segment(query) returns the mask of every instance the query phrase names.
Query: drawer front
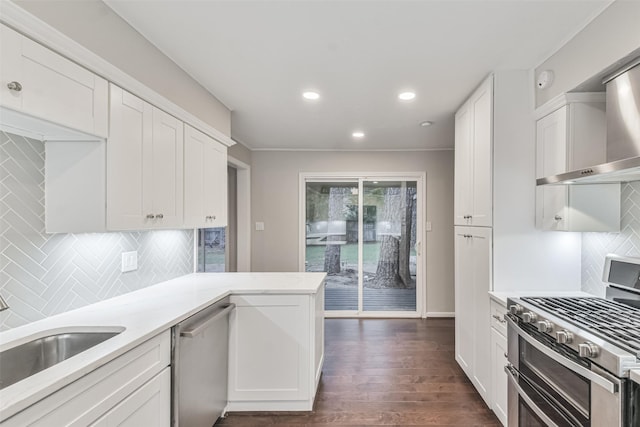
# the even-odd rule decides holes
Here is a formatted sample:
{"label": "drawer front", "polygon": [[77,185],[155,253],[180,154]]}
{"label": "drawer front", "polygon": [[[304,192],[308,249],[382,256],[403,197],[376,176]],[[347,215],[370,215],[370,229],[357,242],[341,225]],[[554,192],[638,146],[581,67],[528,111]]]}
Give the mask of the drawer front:
{"label": "drawer front", "polygon": [[491,323],[492,327],[496,329],[499,333],[506,337],[507,335],[507,330],[506,321],[504,317],[507,312],[506,307],[492,299],[491,300]]}
{"label": "drawer front", "polygon": [[45,398],[0,424],[2,427],[47,426],[85,426],[95,421],[146,382],[170,365],[171,349],[170,330],[155,337]]}

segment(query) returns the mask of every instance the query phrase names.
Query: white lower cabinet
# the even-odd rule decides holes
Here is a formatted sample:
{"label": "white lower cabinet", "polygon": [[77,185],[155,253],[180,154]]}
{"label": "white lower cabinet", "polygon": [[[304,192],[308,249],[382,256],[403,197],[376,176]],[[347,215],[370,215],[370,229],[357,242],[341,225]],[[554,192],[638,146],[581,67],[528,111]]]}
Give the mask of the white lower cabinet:
{"label": "white lower cabinet", "polygon": [[324,357],[323,332],[324,287],[315,295],[252,295],[232,296],[230,301],[236,304],[236,308],[230,319],[230,331],[228,411],[307,411],[312,409]]}
{"label": "white lower cabinet", "polygon": [[168,427],[170,423],[171,393],[171,370],[168,366],[159,374],[125,399],[107,414],[91,425],[93,427],[136,427],[145,426]]}
{"label": "white lower cabinet", "polygon": [[486,368],[491,364],[490,332],[491,326],[486,314],[490,312],[488,293],[491,289],[491,245],[492,229],[484,227],[455,227],[455,358],[472,382],[485,402],[490,406],[491,396],[491,370]]}
{"label": "white lower cabinet", "polygon": [[170,375],[167,375],[171,357],[171,332],[167,330],[50,395],[1,423],[1,427],[13,427],[36,426],[44,427],[59,426],[86,426],[97,422],[99,426],[121,425],[126,426],[168,426],[170,422]]}
{"label": "white lower cabinet", "polygon": [[494,412],[503,425],[507,426],[507,375],[504,369],[507,363],[507,347],[506,324],[504,317],[506,311],[505,307],[492,300],[491,303],[491,310],[492,316],[491,323],[492,375],[492,403],[491,407]]}

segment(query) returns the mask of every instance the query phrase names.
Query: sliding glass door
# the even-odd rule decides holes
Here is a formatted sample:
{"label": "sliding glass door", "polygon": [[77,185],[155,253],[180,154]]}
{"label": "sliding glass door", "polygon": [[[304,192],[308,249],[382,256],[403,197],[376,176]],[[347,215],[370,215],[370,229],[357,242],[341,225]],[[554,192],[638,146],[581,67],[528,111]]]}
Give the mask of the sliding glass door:
{"label": "sliding glass door", "polygon": [[326,271],[325,308],[327,315],[352,316],[416,316],[421,314],[424,291],[422,278],[421,257],[419,249],[422,233],[420,225],[422,212],[422,177],[379,177],[333,179],[305,177],[301,183],[304,187],[304,271]]}
{"label": "sliding glass door", "polygon": [[349,311],[357,311],[359,298],[358,293],[359,276],[358,271],[358,245],[359,241],[358,224],[358,182],[311,182],[307,183],[306,196],[305,271],[326,271],[331,279],[326,282],[325,307],[330,310]]}

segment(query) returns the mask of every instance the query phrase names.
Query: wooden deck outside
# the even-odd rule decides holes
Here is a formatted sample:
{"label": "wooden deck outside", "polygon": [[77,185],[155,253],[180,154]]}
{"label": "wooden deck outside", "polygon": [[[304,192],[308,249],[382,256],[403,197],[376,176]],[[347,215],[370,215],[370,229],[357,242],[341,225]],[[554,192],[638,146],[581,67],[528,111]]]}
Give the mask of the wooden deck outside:
{"label": "wooden deck outside", "polygon": [[[416,289],[386,289],[364,288],[363,303],[364,307],[364,311],[416,311]],[[346,310],[350,311],[357,310],[358,306],[358,292],[356,288],[327,288],[325,291],[325,310]]]}

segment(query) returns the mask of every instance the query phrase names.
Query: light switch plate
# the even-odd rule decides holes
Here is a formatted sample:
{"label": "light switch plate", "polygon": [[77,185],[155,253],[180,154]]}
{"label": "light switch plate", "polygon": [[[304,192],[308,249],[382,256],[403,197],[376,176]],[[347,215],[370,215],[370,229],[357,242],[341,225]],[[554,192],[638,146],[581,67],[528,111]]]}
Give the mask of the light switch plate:
{"label": "light switch plate", "polygon": [[122,253],[121,272],[127,272],[137,270],[138,268],[137,251],[126,252]]}
{"label": "light switch plate", "polygon": [[430,221],[427,221],[426,224],[426,230],[427,232],[432,231],[432,225]]}
{"label": "light switch plate", "polygon": [[257,222],[256,221],[255,226],[256,231],[264,231],[264,222]]}

